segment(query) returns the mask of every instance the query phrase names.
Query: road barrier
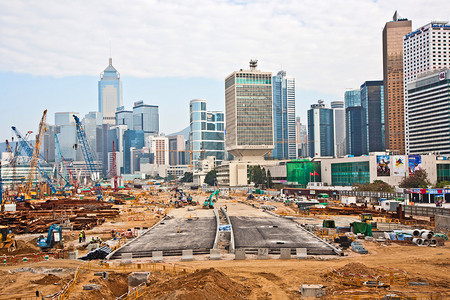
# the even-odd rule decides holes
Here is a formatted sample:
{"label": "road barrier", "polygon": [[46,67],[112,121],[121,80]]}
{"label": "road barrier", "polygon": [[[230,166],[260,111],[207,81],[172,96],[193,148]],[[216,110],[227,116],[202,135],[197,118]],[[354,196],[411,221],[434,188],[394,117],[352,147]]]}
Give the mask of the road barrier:
{"label": "road barrier", "polygon": [[45,253],[43,252],[39,253],[35,253],[23,254],[11,256],[1,256],[0,258],[0,262],[4,265],[16,265],[20,263],[33,263],[42,261],[46,261],[56,259],[63,259],[67,258],[67,252],[63,250],[57,250],[59,251]]}

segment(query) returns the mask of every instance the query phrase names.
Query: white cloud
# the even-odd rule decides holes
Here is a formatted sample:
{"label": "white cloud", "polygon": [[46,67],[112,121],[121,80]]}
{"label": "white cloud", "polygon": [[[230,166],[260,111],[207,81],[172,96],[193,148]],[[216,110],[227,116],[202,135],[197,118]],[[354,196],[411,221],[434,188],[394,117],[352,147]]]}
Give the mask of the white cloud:
{"label": "white cloud", "polygon": [[98,74],[106,63],[109,52],[108,45],[111,40],[114,62],[121,73],[138,77],[204,77],[222,80],[231,72],[246,67],[250,58],[259,58],[261,69],[276,72],[282,67],[292,76],[297,77],[297,88],[317,91],[341,97],[346,87],[357,87],[365,80],[382,79],[381,34],[384,23],[390,19],[396,9],[404,16],[414,21],[413,29],[427,23],[433,19],[449,20],[450,2],[439,2],[439,9],[427,1],[407,0],[391,0],[373,1],[351,0],[342,1],[322,0],[287,1],[283,0],[259,1],[199,1],[190,0],[170,1],[143,0],[139,1],[16,1],[0,1],[0,70],[37,75],[69,76]]}

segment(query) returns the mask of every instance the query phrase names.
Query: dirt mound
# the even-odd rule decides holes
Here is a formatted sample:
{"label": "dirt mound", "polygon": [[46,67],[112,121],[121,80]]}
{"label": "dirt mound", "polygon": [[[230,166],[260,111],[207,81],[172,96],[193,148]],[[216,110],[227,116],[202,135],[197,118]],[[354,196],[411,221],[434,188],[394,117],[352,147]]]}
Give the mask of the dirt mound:
{"label": "dirt mound", "polygon": [[191,274],[178,276],[169,280],[159,281],[156,276],[150,279],[149,292],[148,294],[153,296],[143,299],[190,299],[194,300],[199,299],[243,299],[251,293],[251,290],[232,280],[227,276],[211,267],[210,269],[203,269]]}
{"label": "dirt mound", "polygon": [[9,256],[12,255],[24,254],[33,253],[37,253],[41,252],[40,248],[36,246],[36,243],[32,244],[32,242],[28,242],[20,240],[16,240],[17,248],[16,250],[12,252],[7,252],[9,251],[5,248],[0,250],[0,254]]}
{"label": "dirt mound", "polygon": [[87,282],[79,286],[82,288],[82,285],[89,284],[97,284],[101,286],[100,290],[96,290],[82,291],[79,295],[74,295],[74,299],[94,300],[99,299],[115,299],[128,291],[128,273],[122,273],[108,272],[108,278],[109,279],[105,280],[97,276]]}
{"label": "dirt mound", "polygon": [[48,274],[46,275],[40,279],[39,280],[35,280],[31,281],[31,283],[43,285],[48,285],[53,284],[59,282],[60,282],[61,278],[55,275],[51,274]]}
{"label": "dirt mound", "polygon": [[346,273],[364,275],[368,275],[373,276],[377,274],[377,270],[374,268],[367,267],[367,266],[361,263],[355,262],[351,262],[353,263],[349,263],[344,266],[335,270],[339,272],[340,273]]}

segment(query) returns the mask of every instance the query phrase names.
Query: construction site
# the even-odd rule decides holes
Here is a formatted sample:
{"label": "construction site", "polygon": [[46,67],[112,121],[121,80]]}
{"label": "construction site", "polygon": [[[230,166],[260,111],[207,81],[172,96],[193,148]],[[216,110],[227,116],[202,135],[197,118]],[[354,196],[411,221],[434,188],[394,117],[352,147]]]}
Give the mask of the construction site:
{"label": "construction site", "polygon": [[79,119],[75,115],[78,143],[82,150],[87,178],[83,181],[78,181],[60,154],[60,168],[52,173],[47,172],[40,154],[41,137],[45,129],[45,110],[33,145],[13,126],[18,142],[14,150],[10,147],[6,168],[13,173],[20,153],[25,153],[29,160],[29,171],[20,183],[4,183],[1,188],[0,245],[2,281],[0,299],[294,299],[311,298],[336,299],[450,299],[450,247],[447,242],[449,228],[441,225],[450,217],[450,209],[399,204],[393,210],[359,201],[348,203],[339,195],[334,197],[322,196],[320,200],[285,194],[278,190],[214,187],[204,188],[172,181],[131,181],[119,186],[120,179],[116,170],[116,157],[112,157],[112,171],[110,185],[100,178],[95,159]]}

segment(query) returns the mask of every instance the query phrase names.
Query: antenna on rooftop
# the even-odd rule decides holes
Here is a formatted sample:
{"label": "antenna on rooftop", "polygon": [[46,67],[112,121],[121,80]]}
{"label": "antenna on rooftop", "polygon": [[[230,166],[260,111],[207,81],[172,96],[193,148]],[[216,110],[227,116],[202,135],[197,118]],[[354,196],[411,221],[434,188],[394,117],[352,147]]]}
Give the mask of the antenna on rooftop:
{"label": "antenna on rooftop", "polygon": [[252,71],[256,69],[257,67],[258,60],[256,59],[251,59],[249,65],[250,63],[250,68]]}

